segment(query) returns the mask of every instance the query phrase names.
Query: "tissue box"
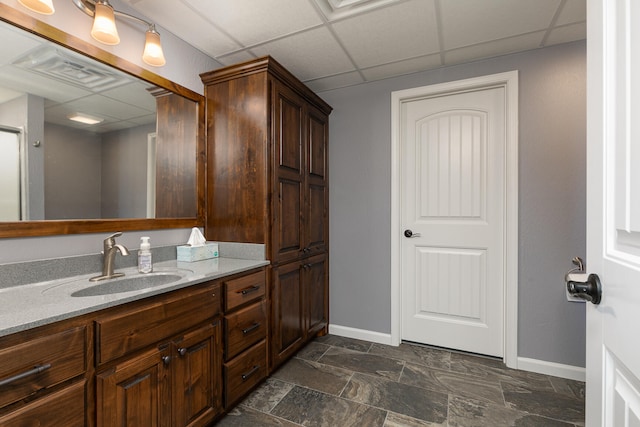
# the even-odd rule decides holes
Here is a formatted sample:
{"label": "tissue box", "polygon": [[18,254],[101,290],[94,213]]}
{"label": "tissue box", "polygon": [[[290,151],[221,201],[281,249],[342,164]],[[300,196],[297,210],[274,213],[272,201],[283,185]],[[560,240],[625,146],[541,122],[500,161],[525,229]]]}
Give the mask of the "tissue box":
{"label": "tissue box", "polygon": [[177,261],[193,262],[207,259],[216,258],[219,256],[218,243],[210,242],[206,242],[205,246],[189,246],[187,245],[177,246]]}

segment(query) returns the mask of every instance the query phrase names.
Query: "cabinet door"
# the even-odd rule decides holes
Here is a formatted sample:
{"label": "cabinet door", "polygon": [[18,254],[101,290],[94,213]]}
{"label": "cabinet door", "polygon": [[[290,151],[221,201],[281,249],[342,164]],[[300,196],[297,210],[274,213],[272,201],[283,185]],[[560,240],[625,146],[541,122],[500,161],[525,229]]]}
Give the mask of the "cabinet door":
{"label": "cabinet door", "polygon": [[313,107],[309,106],[307,117],[306,162],[306,193],[304,235],[304,245],[303,252],[310,254],[328,251],[328,235],[329,231],[328,224],[328,116]]}
{"label": "cabinet door", "polygon": [[304,100],[293,91],[276,80],[273,80],[273,146],[275,183],[274,188],[275,193],[273,198],[275,222],[272,232],[273,244],[273,250],[272,262],[284,262],[297,259],[303,248],[303,226],[302,209],[304,201],[304,147],[302,142],[304,135]]}
{"label": "cabinet door", "polygon": [[303,319],[304,308],[302,300],[302,278],[300,262],[293,262],[274,268],[273,292],[271,293],[273,318],[271,327],[272,335],[271,340],[272,368],[276,367],[296,351],[303,343],[305,333]]}
{"label": "cabinet door", "polygon": [[173,384],[174,426],[195,426],[204,425],[212,420],[221,406],[221,371],[222,367],[220,322],[216,320],[216,324],[210,324],[186,334],[180,339],[172,342],[175,349],[174,358],[171,362],[173,378]]}
{"label": "cabinet door", "polygon": [[105,427],[146,426],[153,427],[170,426],[171,416],[169,370],[170,362],[169,347],[162,349],[154,349],[119,364],[112,368],[96,376],[97,409],[97,426]]}
{"label": "cabinet door", "polygon": [[328,269],[327,254],[322,254],[308,259],[304,265],[304,274],[303,279],[304,291],[305,313],[306,331],[308,337],[312,337],[328,325]]}

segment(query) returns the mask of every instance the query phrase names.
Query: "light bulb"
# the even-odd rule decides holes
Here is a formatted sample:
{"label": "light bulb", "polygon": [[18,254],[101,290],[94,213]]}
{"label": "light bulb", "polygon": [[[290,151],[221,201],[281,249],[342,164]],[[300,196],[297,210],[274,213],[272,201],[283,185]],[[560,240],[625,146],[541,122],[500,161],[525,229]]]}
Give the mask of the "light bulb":
{"label": "light bulb", "polygon": [[95,9],[94,23],[91,32],[92,37],[99,42],[109,45],[116,45],[120,43],[120,40],[115,23],[115,18],[113,8],[106,2],[96,2]]}
{"label": "light bulb", "polygon": [[52,0],[19,0],[18,2],[28,9],[38,13],[46,15],[52,15],[55,11]]}
{"label": "light bulb", "polygon": [[146,31],[144,52],[142,57],[143,61],[149,65],[154,66],[162,66],[166,64],[166,62],[161,45],[159,33],[155,31],[155,27],[151,26],[147,32]]}

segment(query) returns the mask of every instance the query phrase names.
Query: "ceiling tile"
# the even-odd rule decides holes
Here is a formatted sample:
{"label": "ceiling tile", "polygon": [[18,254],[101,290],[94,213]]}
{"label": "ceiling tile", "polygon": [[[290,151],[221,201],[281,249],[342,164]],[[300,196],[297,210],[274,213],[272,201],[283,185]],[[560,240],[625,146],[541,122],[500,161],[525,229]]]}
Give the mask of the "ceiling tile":
{"label": "ceiling tile", "polygon": [[59,109],[72,112],[82,112],[91,115],[97,115],[124,120],[129,118],[148,115],[149,111],[131,105],[98,95],[92,95],[72,102],[58,105],[47,110],[49,112]]}
{"label": "ceiling tile", "polygon": [[257,56],[253,54],[250,50],[243,50],[239,51],[225,55],[221,57],[217,57],[216,60],[225,66],[232,65],[243,62],[248,61],[257,57]]}
{"label": "ceiling tile", "polygon": [[364,83],[364,80],[358,71],[351,72],[342,74],[318,79],[304,82],[304,83],[314,91],[319,92]]}
{"label": "ceiling tile", "polygon": [[284,38],[252,48],[251,51],[258,56],[271,55],[301,80],[308,80],[343,73],[356,69],[328,29],[323,26],[315,29]]}
{"label": "ceiling tile", "polygon": [[433,54],[435,55],[430,55],[378,66],[362,70],[363,74],[368,81],[382,79],[400,75],[412,73],[439,67],[441,64],[440,54]]}
{"label": "ceiling tile", "polygon": [[586,0],[567,0],[557,20],[556,25],[562,25],[586,21]]}
{"label": "ceiling tile", "polygon": [[538,48],[545,32],[538,32],[491,42],[479,44],[446,52],[445,53],[445,65],[457,64],[499,55]]}
{"label": "ceiling tile", "polygon": [[509,1],[499,0],[457,0],[455,1],[440,1],[443,31],[442,29],[444,48],[447,50],[508,37],[519,34],[547,29],[556,12],[561,0],[513,0]]}
{"label": "ceiling tile", "polygon": [[132,83],[113,89],[101,92],[101,95],[127,103],[152,112],[156,112],[156,99],[146,88],[154,86],[143,82],[132,82]]}
{"label": "ceiling tile", "polygon": [[13,90],[20,91],[26,93],[35,93],[44,98],[57,102],[65,102],[89,95],[91,92],[84,90],[72,85],[63,83],[62,81],[56,81],[56,84],[52,84],[50,79],[42,76],[36,73],[27,72],[23,69],[16,67],[2,67],[0,70],[0,80]]}
{"label": "ceiling tile", "polygon": [[242,48],[242,46],[212,24],[213,21],[209,21],[200,13],[190,7],[182,1],[170,0],[122,0],[128,3],[139,12],[180,38],[202,51],[213,57]]}
{"label": "ceiling tile", "polygon": [[13,27],[2,26],[4,27],[0,27],[0,40],[6,41],[11,39],[11,43],[2,42],[2,54],[0,57],[0,65],[10,64],[15,60],[24,56],[27,52],[41,45],[39,41],[34,40],[35,36],[26,35],[26,32],[12,29]]}
{"label": "ceiling tile", "polygon": [[204,17],[217,24],[221,28],[246,47],[322,24],[322,20],[314,8],[308,1],[296,0],[235,0],[231,2],[227,0],[181,0],[186,4],[200,11]]}
{"label": "ceiling tile", "polygon": [[586,22],[554,28],[549,35],[546,41],[546,46],[548,46],[575,41],[585,39],[586,35]]}
{"label": "ceiling tile", "polygon": [[333,28],[349,54],[359,67],[369,67],[383,63],[388,63],[400,60],[434,53],[438,51],[438,41],[434,3],[430,0],[414,0],[379,9],[334,23]]}

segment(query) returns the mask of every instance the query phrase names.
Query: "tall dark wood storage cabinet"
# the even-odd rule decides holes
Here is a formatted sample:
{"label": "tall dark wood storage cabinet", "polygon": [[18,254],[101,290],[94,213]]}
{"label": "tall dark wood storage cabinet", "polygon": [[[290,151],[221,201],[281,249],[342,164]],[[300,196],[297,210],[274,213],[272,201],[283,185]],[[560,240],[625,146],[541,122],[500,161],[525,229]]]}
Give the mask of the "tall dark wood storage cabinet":
{"label": "tall dark wood storage cabinet", "polygon": [[272,261],[268,299],[270,303],[269,352],[271,369],[277,367],[317,334],[328,332],[328,117],[332,108],[271,57],[265,57],[202,74],[201,78],[205,85],[207,124],[207,194],[206,236],[208,240],[259,243],[266,244],[268,258]]}

